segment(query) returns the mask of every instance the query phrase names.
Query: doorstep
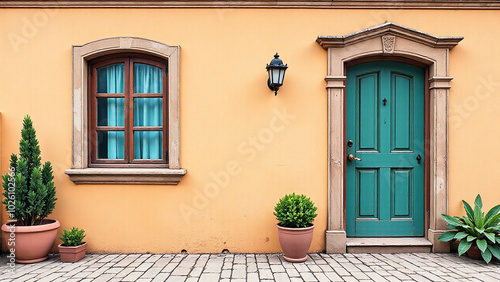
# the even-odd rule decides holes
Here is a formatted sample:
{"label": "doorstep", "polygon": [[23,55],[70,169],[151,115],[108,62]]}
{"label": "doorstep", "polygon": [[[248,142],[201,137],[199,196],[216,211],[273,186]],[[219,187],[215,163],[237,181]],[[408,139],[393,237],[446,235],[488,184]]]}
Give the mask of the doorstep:
{"label": "doorstep", "polygon": [[347,253],[429,253],[432,249],[432,243],[423,237],[407,237],[403,238],[385,237],[383,238],[347,238],[346,246],[347,248]]}

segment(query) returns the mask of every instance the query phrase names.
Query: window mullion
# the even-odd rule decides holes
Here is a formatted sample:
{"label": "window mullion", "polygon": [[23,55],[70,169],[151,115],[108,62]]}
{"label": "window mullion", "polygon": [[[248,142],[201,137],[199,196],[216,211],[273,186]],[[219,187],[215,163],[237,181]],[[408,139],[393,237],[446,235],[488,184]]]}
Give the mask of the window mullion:
{"label": "window mullion", "polygon": [[127,96],[128,104],[128,115],[127,126],[128,148],[127,146],[128,154],[128,158],[127,163],[131,163],[134,158],[134,148],[133,129],[134,115],[133,108],[134,110],[133,99],[133,95],[134,90],[133,85],[133,59],[129,58],[128,59],[128,82],[127,88],[128,92],[128,98]]}

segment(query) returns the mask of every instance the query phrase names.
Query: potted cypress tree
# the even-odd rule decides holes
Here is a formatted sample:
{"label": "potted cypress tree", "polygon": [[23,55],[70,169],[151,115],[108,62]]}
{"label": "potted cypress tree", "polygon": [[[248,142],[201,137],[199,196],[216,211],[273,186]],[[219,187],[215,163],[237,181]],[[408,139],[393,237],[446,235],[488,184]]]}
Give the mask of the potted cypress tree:
{"label": "potted cypress tree", "polygon": [[307,258],[307,252],[312,241],[314,225],[313,222],[317,215],[316,212],[317,209],[312,201],[304,195],[297,195],[295,193],[286,195],[276,204],[274,214],[279,222],[277,225],[280,244],[284,252],[284,259],[291,262],[304,262]]}
{"label": "potted cypress tree", "polygon": [[48,254],[55,242],[60,224],[57,220],[46,219],[52,212],[55,206],[56,196],[56,189],[54,185],[52,167],[50,162],[41,163],[40,150],[31,118],[26,116],[23,122],[23,128],[21,132],[20,151],[19,157],[12,153],[10,161],[10,172],[3,176],[4,202],[9,218],[15,220],[2,225],[3,237],[9,252],[15,256],[16,263],[32,263],[42,261],[48,258]]}

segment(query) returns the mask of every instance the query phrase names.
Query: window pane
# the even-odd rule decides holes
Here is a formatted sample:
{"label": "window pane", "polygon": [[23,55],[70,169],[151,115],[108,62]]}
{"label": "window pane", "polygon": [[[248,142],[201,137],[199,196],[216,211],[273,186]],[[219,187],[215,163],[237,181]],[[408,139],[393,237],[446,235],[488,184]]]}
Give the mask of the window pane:
{"label": "window pane", "polygon": [[163,82],[162,81],[162,69],[146,64],[134,63],[134,93],[162,93]]}
{"label": "window pane", "polygon": [[162,104],[163,98],[134,98],[134,126],[163,126],[163,113]]}
{"label": "window pane", "polygon": [[134,159],[162,159],[163,151],[163,131],[134,131]]}
{"label": "window pane", "polygon": [[124,93],[124,64],[117,64],[101,68],[97,70],[97,93]]}
{"label": "window pane", "polygon": [[123,131],[97,131],[97,159],[124,159],[125,145],[124,139],[125,140]]}
{"label": "window pane", "polygon": [[97,98],[97,126],[124,126],[124,98]]}

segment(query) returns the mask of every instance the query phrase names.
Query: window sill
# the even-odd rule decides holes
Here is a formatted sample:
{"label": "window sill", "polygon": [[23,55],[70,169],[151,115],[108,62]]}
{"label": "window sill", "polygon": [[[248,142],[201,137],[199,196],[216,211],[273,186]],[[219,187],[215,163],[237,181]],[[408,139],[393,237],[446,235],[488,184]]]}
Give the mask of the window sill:
{"label": "window sill", "polygon": [[67,169],[65,172],[75,184],[165,184],[176,185],[181,181],[181,177],[187,173],[187,169],[164,169],[142,168],[87,168],[83,169]]}

